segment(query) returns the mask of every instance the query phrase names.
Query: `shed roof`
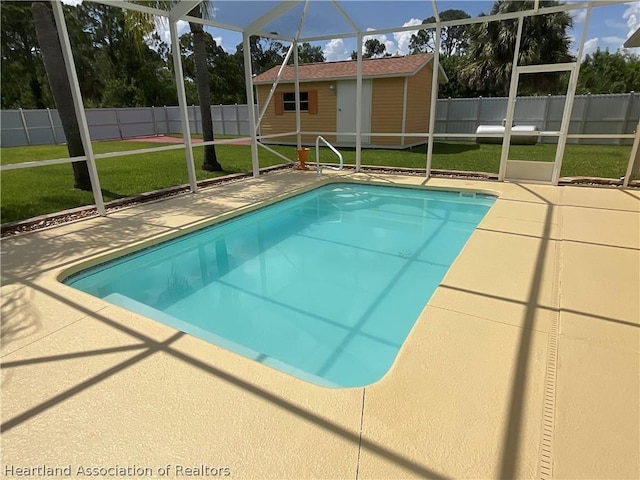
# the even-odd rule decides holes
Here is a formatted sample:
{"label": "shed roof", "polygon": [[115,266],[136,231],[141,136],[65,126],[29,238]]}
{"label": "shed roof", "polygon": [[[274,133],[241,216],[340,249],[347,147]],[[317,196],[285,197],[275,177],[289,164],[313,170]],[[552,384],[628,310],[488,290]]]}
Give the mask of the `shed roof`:
{"label": "shed roof", "polygon": [[624,44],[623,46],[626,48],[640,47],[640,28],[638,28],[627,40]]}
{"label": "shed roof", "polygon": [[[363,78],[390,77],[413,76],[434,58],[432,53],[414,55],[385,57],[372,59],[363,59]],[[357,62],[352,60],[346,61],[299,64],[299,81],[317,81],[356,78]],[[271,84],[276,79],[280,66],[276,66],[255,77],[254,84]],[[291,64],[284,69],[280,82],[289,83],[294,81],[294,68]],[[439,82],[445,84],[448,80],[444,71],[440,68]]]}

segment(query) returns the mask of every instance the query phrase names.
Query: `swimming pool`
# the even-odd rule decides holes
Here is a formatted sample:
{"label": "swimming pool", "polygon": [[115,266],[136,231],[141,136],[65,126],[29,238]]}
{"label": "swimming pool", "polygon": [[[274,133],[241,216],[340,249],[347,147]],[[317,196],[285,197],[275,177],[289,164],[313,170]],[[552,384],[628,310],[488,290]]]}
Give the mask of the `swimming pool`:
{"label": "swimming pool", "polygon": [[345,183],[330,184],[110,262],[92,267],[64,280],[66,284],[250,358],[316,384],[337,387],[363,386],[379,380],[389,370],[405,338],[445,273],[496,198],[492,195]]}

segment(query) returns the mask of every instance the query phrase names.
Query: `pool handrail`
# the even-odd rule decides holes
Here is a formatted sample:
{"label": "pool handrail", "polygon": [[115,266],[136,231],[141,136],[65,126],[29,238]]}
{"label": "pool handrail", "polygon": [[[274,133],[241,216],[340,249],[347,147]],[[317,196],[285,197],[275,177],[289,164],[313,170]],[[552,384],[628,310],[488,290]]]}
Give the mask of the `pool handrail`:
{"label": "pool handrail", "polygon": [[339,160],[339,167],[329,166],[328,165],[325,167],[335,170],[343,170],[343,159],[342,155],[334,146],[321,136],[319,135],[316,139],[316,170],[318,175],[321,175],[322,171],[322,166],[319,160],[319,146],[320,140],[328,147],[338,156]]}

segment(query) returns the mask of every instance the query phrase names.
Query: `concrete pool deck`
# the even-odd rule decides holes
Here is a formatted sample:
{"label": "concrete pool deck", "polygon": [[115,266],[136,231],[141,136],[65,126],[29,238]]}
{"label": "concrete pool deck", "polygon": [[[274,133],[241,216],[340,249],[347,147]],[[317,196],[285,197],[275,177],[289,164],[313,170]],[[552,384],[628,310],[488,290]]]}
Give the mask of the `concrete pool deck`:
{"label": "concrete pool deck", "polygon": [[563,187],[356,173],[336,174],[363,181],[496,191],[500,196],[448,272],[414,326],[391,370],[381,381],[363,388],[329,389],[310,384],[58,283],[57,276],[72,265],[160,236],[179,232],[209,218],[320,182],[312,172],[283,172],[207,188],[200,192],[124,209],[113,214],[2,240],[2,452],[1,475],[9,477],[30,468],[34,477],[45,477],[46,468],[68,469],[73,477],[87,476],[88,469],[131,469],[128,477],[159,477],[170,464],[168,477],[200,473],[199,478],[215,478],[213,469],[229,478],[640,478],[640,191],[607,188]]}

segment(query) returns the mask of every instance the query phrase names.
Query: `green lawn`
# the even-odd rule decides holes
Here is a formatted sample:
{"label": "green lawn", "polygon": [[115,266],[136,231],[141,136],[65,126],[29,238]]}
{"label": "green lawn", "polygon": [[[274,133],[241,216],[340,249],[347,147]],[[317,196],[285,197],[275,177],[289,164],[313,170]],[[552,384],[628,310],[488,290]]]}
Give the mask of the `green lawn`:
{"label": "green lawn", "polygon": [[[610,178],[619,178],[625,174],[631,150],[631,146],[577,145],[567,145],[560,176],[588,176]],[[477,144],[470,142],[436,142],[434,146],[432,168],[439,169],[498,173],[501,153],[501,145]],[[426,145],[410,150],[368,150],[362,152],[362,163],[366,165],[382,165],[396,167],[426,168]],[[546,144],[539,144],[531,146],[512,146],[509,155],[510,159],[541,161],[554,161],[556,145]],[[355,152],[346,152],[345,161],[352,164],[355,160]],[[328,153],[322,157],[329,161],[336,161],[336,156]]]}
{"label": "green lawn", "polygon": [[[58,165],[8,171],[1,173],[0,188],[1,219],[3,223],[94,203],[91,192],[74,191],[71,165]],[[120,198],[188,182],[184,151],[180,149],[152,154],[144,154],[96,160],[105,202]],[[588,176],[619,178],[625,173],[631,147],[584,145],[567,145],[561,176]],[[437,142],[434,147],[433,168],[498,173],[501,145],[480,145],[470,142]],[[216,151],[225,171],[216,173],[201,170],[203,147],[194,147],[198,180],[251,170],[250,146],[218,145]],[[362,154],[362,164],[397,167],[426,168],[426,146],[410,150],[365,150]],[[4,164],[68,157],[65,145],[0,148],[0,162]],[[556,146],[539,144],[532,146],[511,146],[510,158],[553,161]],[[101,153],[157,147],[166,144],[109,141],[93,143],[95,152]],[[263,149],[259,149],[261,167],[284,163],[281,159]],[[272,146],[276,150],[292,159],[296,156],[292,146]],[[351,149],[340,149],[347,164],[355,164],[355,152]],[[321,156],[322,162],[337,162],[336,156],[324,147]],[[311,150],[308,160],[315,161],[315,154]]]}
{"label": "green lawn", "polygon": [[[4,223],[94,203],[92,193],[74,189],[71,164],[36,167],[2,172],[0,179],[0,194],[1,218]],[[188,183],[184,149],[155,153],[96,160],[104,200],[108,201],[167,187]],[[251,171],[250,146],[236,146],[218,145],[216,151],[225,172],[207,172],[201,169],[204,148],[194,148],[198,180]],[[4,164],[68,157],[66,146],[32,146],[0,149],[0,161]],[[167,144],[110,141],[93,143],[95,153],[101,153],[157,147]],[[263,150],[260,157],[262,167],[284,163],[281,159]]]}

